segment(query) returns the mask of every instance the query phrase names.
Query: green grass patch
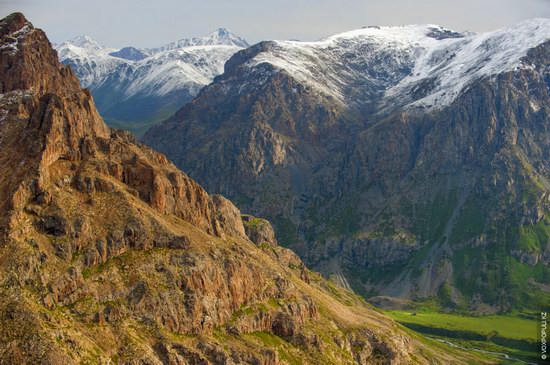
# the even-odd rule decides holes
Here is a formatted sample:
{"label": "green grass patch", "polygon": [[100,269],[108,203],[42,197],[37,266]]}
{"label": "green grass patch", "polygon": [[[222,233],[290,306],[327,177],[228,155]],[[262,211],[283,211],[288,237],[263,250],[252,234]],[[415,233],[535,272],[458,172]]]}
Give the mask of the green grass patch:
{"label": "green grass patch", "polygon": [[519,249],[530,252],[539,253],[547,246],[550,239],[550,223],[547,218],[533,225],[525,225],[520,227],[518,247]]}
{"label": "green grass patch", "polygon": [[505,353],[519,358],[530,359],[536,357],[537,343],[537,321],[533,318],[526,315],[515,314],[494,316],[481,316],[477,317],[433,312],[390,311],[383,312],[403,325],[415,331],[431,337],[446,339],[455,344],[468,348],[475,348],[489,351]]}
{"label": "green grass patch", "polygon": [[518,339],[537,340],[537,321],[513,315],[487,316],[474,317],[434,312],[416,312],[414,316],[411,311],[386,311],[385,313],[400,323],[410,323],[459,331],[469,331],[477,333],[484,336],[489,336],[496,332],[499,336],[512,339]]}
{"label": "green grass patch", "polygon": [[459,215],[455,223],[449,238],[449,242],[452,244],[457,244],[466,242],[484,232],[486,220],[483,212],[483,208],[478,201],[471,197],[465,202],[465,203],[461,210]]}
{"label": "green grass patch", "polygon": [[458,201],[457,188],[451,190],[446,194],[442,192],[437,194],[432,201],[422,206],[418,206],[410,208],[414,215],[414,219],[413,230],[420,239],[422,241],[438,242],[442,239],[447,224],[452,215]]}
{"label": "green grass patch", "polygon": [[335,214],[329,222],[329,226],[332,227],[336,234],[340,234],[349,235],[357,231],[360,227],[359,222],[360,218],[357,213],[357,209],[353,206],[350,205],[343,208],[342,210]]}
{"label": "green grass patch", "polygon": [[286,247],[290,246],[290,245],[299,241],[298,232],[298,228],[296,224],[291,220],[285,217],[279,216],[274,221],[275,231],[277,235],[277,239],[280,244]]}
{"label": "green grass patch", "polygon": [[252,215],[247,215],[243,214],[242,217],[244,218],[243,220],[243,224],[248,227],[252,228],[256,228],[262,224],[268,222],[263,219],[251,216]]}
{"label": "green grass patch", "polygon": [[260,341],[264,346],[269,347],[274,349],[278,352],[280,359],[291,365],[300,365],[304,363],[301,358],[293,353],[292,346],[287,342],[281,338],[277,336],[267,332],[252,332],[244,336],[254,338]]}

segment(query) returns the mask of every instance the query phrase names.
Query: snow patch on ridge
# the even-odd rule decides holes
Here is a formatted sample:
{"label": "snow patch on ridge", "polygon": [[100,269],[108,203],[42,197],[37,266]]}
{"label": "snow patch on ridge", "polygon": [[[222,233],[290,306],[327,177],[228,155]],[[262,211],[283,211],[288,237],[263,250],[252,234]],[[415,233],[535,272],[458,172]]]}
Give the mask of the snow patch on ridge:
{"label": "snow patch on ridge", "polygon": [[13,42],[4,44],[0,47],[0,51],[2,51],[7,50],[11,55],[15,54],[18,50],[18,46],[19,42],[20,39],[25,36],[33,30],[33,29],[27,22],[22,28],[15,32],[11,34],[11,39],[12,37]]}
{"label": "snow patch on ridge", "polygon": [[451,40],[443,42],[428,50],[426,54],[419,58],[411,75],[405,78],[397,85],[387,92],[387,96],[395,96],[400,94],[426,79],[432,79],[435,86],[429,95],[413,102],[410,106],[434,107],[438,108],[449,105],[473,81],[522,68],[529,68],[533,66],[524,64],[522,60],[529,50],[550,40],[550,19],[533,19],[494,32],[471,36],[463,39]]}
{"label": "snow patch on ridge", "polygon": [[136,63],[136,68],[132,77],[132,81],[126,91],[126,96],[132,96],[144,90],[151,94],[158,95],[165,95],[173,90],[186,86],[193,89],[193,93],[197,93],[201,87],[210,83],[215,77],[223,72],[224,62],[242,48],[232,46],[194,46],[160,53]]}
{"label": "snow patch on ridge", "polygon": [[170,43],[161,47],[148,49],[146,51],[152,54],[178,49],[197,46],[233,46],[241,48],[246,48],[250,46],[247,41],[233,33],[229,30],[225,28],[218,28],[217,30],[204,37],[197,37],[189,39],[182,39],[178,41]]}
{"label": "snow patch on ridge", "polygon": [[368,27],[336,35],[315,42],[275,41],[271,47],[248,61],[248,66],[253,67],[263,63],[268,63],[287,73],[298,81],[310,86],[323,94],[334,98],[345,104],[361,103],[362,99],[367,100],[377,93],[382,93],[387,104],[404,103],[412,107],[441,108],[453,102],[473,81],[501,73],[531,66],[522,64],[522,59],[530,49],[550,40],[550,19],[533,19],[493,32],[481,34],[457,33],[435,25],[417,25],[397,27]]}
{"label": "snow patch on ridge", "polygon": [[283,41],[276,41],[272,50],[258,54],[251,63],[251,66],[266,62],[284,70],[297,80],[310,85],[324,94],[331,96],[344,103],[350,86],[369,88],[375,91],[388,88],[398,82],[413,67],[415,58],[424,53],[430,48],[435,46],[440,41],[426,35],[431,31],[444,28],[432,25],[421,25],[419,26],[389,27],[368,27],[336,35],[315,42]]}

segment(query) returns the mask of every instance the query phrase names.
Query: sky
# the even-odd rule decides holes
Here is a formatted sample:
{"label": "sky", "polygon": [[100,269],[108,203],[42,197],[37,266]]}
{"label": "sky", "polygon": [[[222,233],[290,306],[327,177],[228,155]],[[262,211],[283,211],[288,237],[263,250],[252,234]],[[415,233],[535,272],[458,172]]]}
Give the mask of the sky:
{"label": "sky", "polygon": [[37,27],[44,29],[52,42],[58,43],[78,35],[89,35],[103,45],[117,48],[125,46],[146,47],[159,46],[179,39],[205,35],[220,27],[224,27],[254,43],[262,40],[279,39],[315,40],[334,34],[368,25],[437,24],[458,31],[468,31],[483,32],[493,30],[528,18],[543,17],[550,18],[550,0],[298,0],[133,0],[0,0],[0,18],[14,11],[21,11]]}

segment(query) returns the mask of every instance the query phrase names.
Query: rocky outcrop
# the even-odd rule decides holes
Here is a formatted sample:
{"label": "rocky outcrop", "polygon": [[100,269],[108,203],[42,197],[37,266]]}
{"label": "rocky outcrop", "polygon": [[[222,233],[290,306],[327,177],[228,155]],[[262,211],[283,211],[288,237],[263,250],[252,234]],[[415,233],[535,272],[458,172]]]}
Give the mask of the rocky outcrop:
{"label": "rocky outcrop", "polygon": [[267,245],[276,246],[277,242],[275,236],[275,234],[271,225],[267,220],[248,215],[243,215],[242,218],[244,225],[246,234],[251,241],[258,245],[266,244]]}
{"label": "rocky outcrop", "polygon": [[[87,364],[284,364],[289,358],[304,362],[345,364],[370,363],[463,363],[470,357],[453,349],[449,355],[409,337],[389,319],[371,309],[352,294],[332,288],[318,276],[309,272],[295,254],[278,246],[266,221],[253,233],[244,227],[240,212],[228,199],[208,193],[160,154],[136,142],[129,133],[110,130],[99,117],[89,94],[77,87],[78,83],[71,71],[59,64],[43,32],[34,28],[21,14],[14,14],[0,21],[1,94],[0,99],[0,162],[4,169],[0,179],[0,352],[1,364]],[[259,242],[254,244],[247,238],[246,231]]]}

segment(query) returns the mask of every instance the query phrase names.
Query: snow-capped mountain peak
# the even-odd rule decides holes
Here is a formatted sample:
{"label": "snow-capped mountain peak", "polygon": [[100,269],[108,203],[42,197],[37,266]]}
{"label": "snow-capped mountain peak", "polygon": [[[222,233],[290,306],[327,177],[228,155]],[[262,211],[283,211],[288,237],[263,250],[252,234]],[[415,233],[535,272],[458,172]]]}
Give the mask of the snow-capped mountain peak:
{"label": "snow-capped mountain peak", "polygon": [[415,101],[410,105],[425,107],[442,107],[448,105],[470,85],[473,81],[518,69],[532,67],[528,64],[524,64],[523,60],[529,50],[550,41],[550,19],[539,18],[524,21],[508,27],[492,32],[480,34],[470,34],[462,39],[453,39],[438,43],[426,50],[424,54],[416,60],[414,68],[411,73],[393,88],[388,90],[387,95],[391,97],[402,95],[410,95],[410,91],[415,89],[424,84],[426,80],[430,80],[432,86],[425,95]]}
{"label": "snow-capped mountain peak", "polygon": [[147,52],[153,54],[166,51],[183,48],[197,46],[233,46],[243,48],[247,48],[249,45],[247,41],[225,28],[219,28],[206,36],[181,39],[175,42],[170,43],[160,47],[148,49]]}
{"label": "snow-capped mountain peak", "polygon": [[213,32],[210,34],[217,34],[221,36],[232,34],[234,34],[228,29],[223,27],[219,27],[221,28],[218,28]]}
{"label": "snow-capped mountain peak", "polygon": [[100,49],[105,47],[102,46],[96,41],[89,36],[87,35],[81,35],[76,37],[75,37],[63,43],[65,44],[69,44],[80,48],[95,49]]}
{"label": "snow-capped mountain peak", "polygon": [[368,26],[358,29],[337,34],[323,39],[317,42],[336,42],[345,39],[366,39],[382,41],[399,42],[421,42],[427,38],[439,40],[451,38],[463,38],[466,34],[459,33],[435,24],[414,24],[416,25],[393,26]]}
{"label": "snow-capped mountain peak", "polygon": [[115,57],[132,61],[139,61],[144,59],[148,57],[149,55],[146,51],[135,48],[136,47],[125,47],[117,51],[113,52],[112,52],[108,55]]}
{"label": "snow-capped mountain peak", "polygon": [[[168,93],[174,88],[184,87],[191,88],[195,94],[197,89],[212,81],[214,77],[223,72],[223,64],[234,53],[248,45],[247,41],[225,28],[219,28],[207,36],[180,40],[161,47],[149,49],[141,49],[133,47],[125,47],[121,49],[115,49],[103,47],[89,36],[79,36],[67,41],[56,47],[61,61],[73,66],[83,86],[93,89],[101,85],[114,73],[125,71],[117,76],[119,82],[132,83],[125,88],[126,97],[133,93],[139,93],[141,89],[147,89],[150,93],[162,95]],[[165,80],[162,88],[157,85],[160,80]]]}
{"label": "snow-capped mountain peak", "polygon": [[218,45],[230,45],[245,48],[249,47],[248,42],[244,38],[240,37],[226,28],[219,28],[205,37],[202,38],[205,44]]}

